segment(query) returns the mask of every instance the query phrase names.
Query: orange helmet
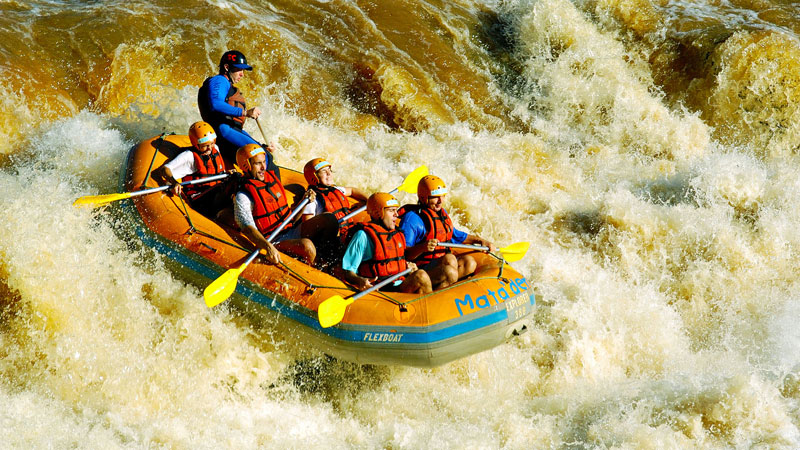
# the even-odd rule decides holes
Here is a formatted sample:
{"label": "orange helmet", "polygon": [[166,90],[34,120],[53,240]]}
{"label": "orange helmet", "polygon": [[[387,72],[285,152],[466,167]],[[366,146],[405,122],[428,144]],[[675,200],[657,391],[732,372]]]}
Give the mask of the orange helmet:
{"label": "orange helmet", "polygon": [[332,166],[329,162],[323,158],[314,158],[306,163],[303,170],[304,176],[309,186],[317,185],[319,181],[318,177],[316,176],[316,172],[322,168]]}
{"label": "orange helmet", "polygon": [[384,209],[388,207],[400,207],[399,203],[395,197],[389,193],[377,192],[370,196],[367,201],[367,212],[372,219],[378,220],[382,218]]}
{"label": "orange helmet", "polygon": [[440,197],[447,194],[448,190],[444,182],[439,177],[432,175],[426,175],[419,181],[417,191],[418,196],[420,203],[426,203],[429,197]]}
{"label": "orange helmet", "polygon": [[197,148],[199,144],[204,144],[210,142],[215,143],[217,137],[212,126],[204,121],[199,121],[192,124],[189,129],[188,134],[191,142],[194,147]]}
{"label": "orange helmet", "polygon": [[265,153],[264,149],[260,146],[256,144],[248,144],[239,148],[236,153],[236,162],[239,167],[243,172],[248,173],[250,169],[250,164],[249,162],[250,158],[262,153]]}

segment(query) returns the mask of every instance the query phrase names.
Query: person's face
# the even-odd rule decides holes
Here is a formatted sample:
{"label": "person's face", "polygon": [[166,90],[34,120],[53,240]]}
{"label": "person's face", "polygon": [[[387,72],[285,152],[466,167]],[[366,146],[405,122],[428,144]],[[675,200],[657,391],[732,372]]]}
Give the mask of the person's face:
{"label": "person's face", "polygon": [[244,71],[243,69],[239,69],[232,66],[228,66],[229,76],[231,80],[234,84],[238,82],[242,79],[244,75]]}
{"label": "person's face", "polygon": [[382,223],[386,229],[391,231],[395,229],[395,221],[398,217],[398,207],[386,207],[383,211]]}
{"label": "person's face", "polygon": [[334,186],[334,179],[332,170],[331,166],[326,166],[316,172],[316,175],[318,179],[320,184],[324,186]]}
{"label": "person's face", "polygon": [[250,167],[250,174],[252,178],[260,181],[264,181],[265,177],[266,165],[266,157],[264,153],[259,153],[259,154],[249,159]]}
{"label": "person's face", "polygon": [[428,197],[425,203],[426,206],[431,209],[438,212],[443,208],[444,200],[444,196],[438,196],[436,197]]}
{"label": "person's face", "polygon": [[215,141],[208,141],[210,142],[202,143],[203,144],[197,143],[196,147],[200,155],[205,156],[209,155],[212,151],[215,144]]}

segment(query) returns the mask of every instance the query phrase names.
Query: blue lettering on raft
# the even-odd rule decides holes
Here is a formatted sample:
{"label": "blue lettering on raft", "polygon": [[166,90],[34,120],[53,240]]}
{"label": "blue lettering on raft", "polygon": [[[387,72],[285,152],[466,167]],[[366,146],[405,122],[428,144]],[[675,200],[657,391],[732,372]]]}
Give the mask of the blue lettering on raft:
{"label": "blue lettering on raft", "polygon": [[459,298],[454,298],[454,303],[461,317],[465,314],[461,307],[465,307],[467,313],[474,312],[475,309],[484,309],[492,306],[492,302],[489,297],[493,300],[495,305],[499,305],[509,299],[529,289],[527,282],[524,278],[519,278],[509,281],[510,294],[503,283],[497,291],[487,290],[488,295],[481,295],[474,299],[468,293],[463,299]]}
{"label": "blue lettering on raft", "polygon": [[370,342],[402,342],[403,333],[369,333],[364,333],[363,341]]}

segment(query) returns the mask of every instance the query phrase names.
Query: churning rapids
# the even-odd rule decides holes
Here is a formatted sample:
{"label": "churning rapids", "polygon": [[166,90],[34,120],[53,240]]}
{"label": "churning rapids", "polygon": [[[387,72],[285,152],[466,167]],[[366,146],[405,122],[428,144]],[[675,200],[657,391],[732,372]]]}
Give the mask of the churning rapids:
{"label": "churning rapids", "polygon": [[[394,448],[654,448],[800,448],[800,63],[800,6],[783,0],[752,1],[492,0],[126,1],[0,0],[0,448]],[[458,225],[502,244],[531,241],[527,257],[515,264],[538,294],[532,330],[500,347],[431,370],[354,365],[311,354],[278,322],[256,330],[229,308],[206,309],[201,289],[169,271],[161,258],[141,246],[115,206],[93,211],[70,206],[78,196],[116,192],[123,159],[131,145],[165,131],[183,134],[198,117],[196,89],[215,69],[220,54],[231,47],[243,51],[254,68],[240,84],[250,104],[261,106],[264,129],[279,145],[276,161],[292,169],[319,155],[333,161],[338,182],[372,191],[390,188],[423,163],[450,185],[449,208]]]}

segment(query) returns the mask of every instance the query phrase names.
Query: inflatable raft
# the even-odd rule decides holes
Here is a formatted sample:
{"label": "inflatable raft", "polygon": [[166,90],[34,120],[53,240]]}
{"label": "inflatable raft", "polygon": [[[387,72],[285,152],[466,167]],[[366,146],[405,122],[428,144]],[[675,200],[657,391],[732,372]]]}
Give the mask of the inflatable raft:
{"label": "inflatable raft", "polygon": [[[268,265],[258,258],[241,273],[234,293],[227,302],[248,315],[267,318],[263,326],[274,326],[277,314],[289,320],[279,320],[281,327],[298,334],[290,338],[312,345],[326,354],[356,363],[432,367],[494,347],[526,331],[535,301],[532,287],[524,277],[496,256],[473,250],[453,250],[472,252],[479,266],[475,274],[447,288],[425,295],[377,292],[366,295],[349,305],[342,321],[331,328],[321,328],[316,309],[325,300],[336,295],[346,297],[355,291],[336,277],[282,254],[283,265]],[[255,247],[238,230],[218,224],[187,207],[179,198],[159,192],[133,198],[124,208],[132,219],[138,235],[145,244],[166,256],[175,268],[203,288],[227,270],[242,264]],[[188,137],[172,135],[148,139],[130,150],[121,179],[123,191],[133,191],[158,186],[150,177],[151,171],[190,145]],[[282,180],[290,196],[300,196],[305,188],[305,181],[301,173],[281,168]],[[356,220],[368,220],[363,212]]]}

